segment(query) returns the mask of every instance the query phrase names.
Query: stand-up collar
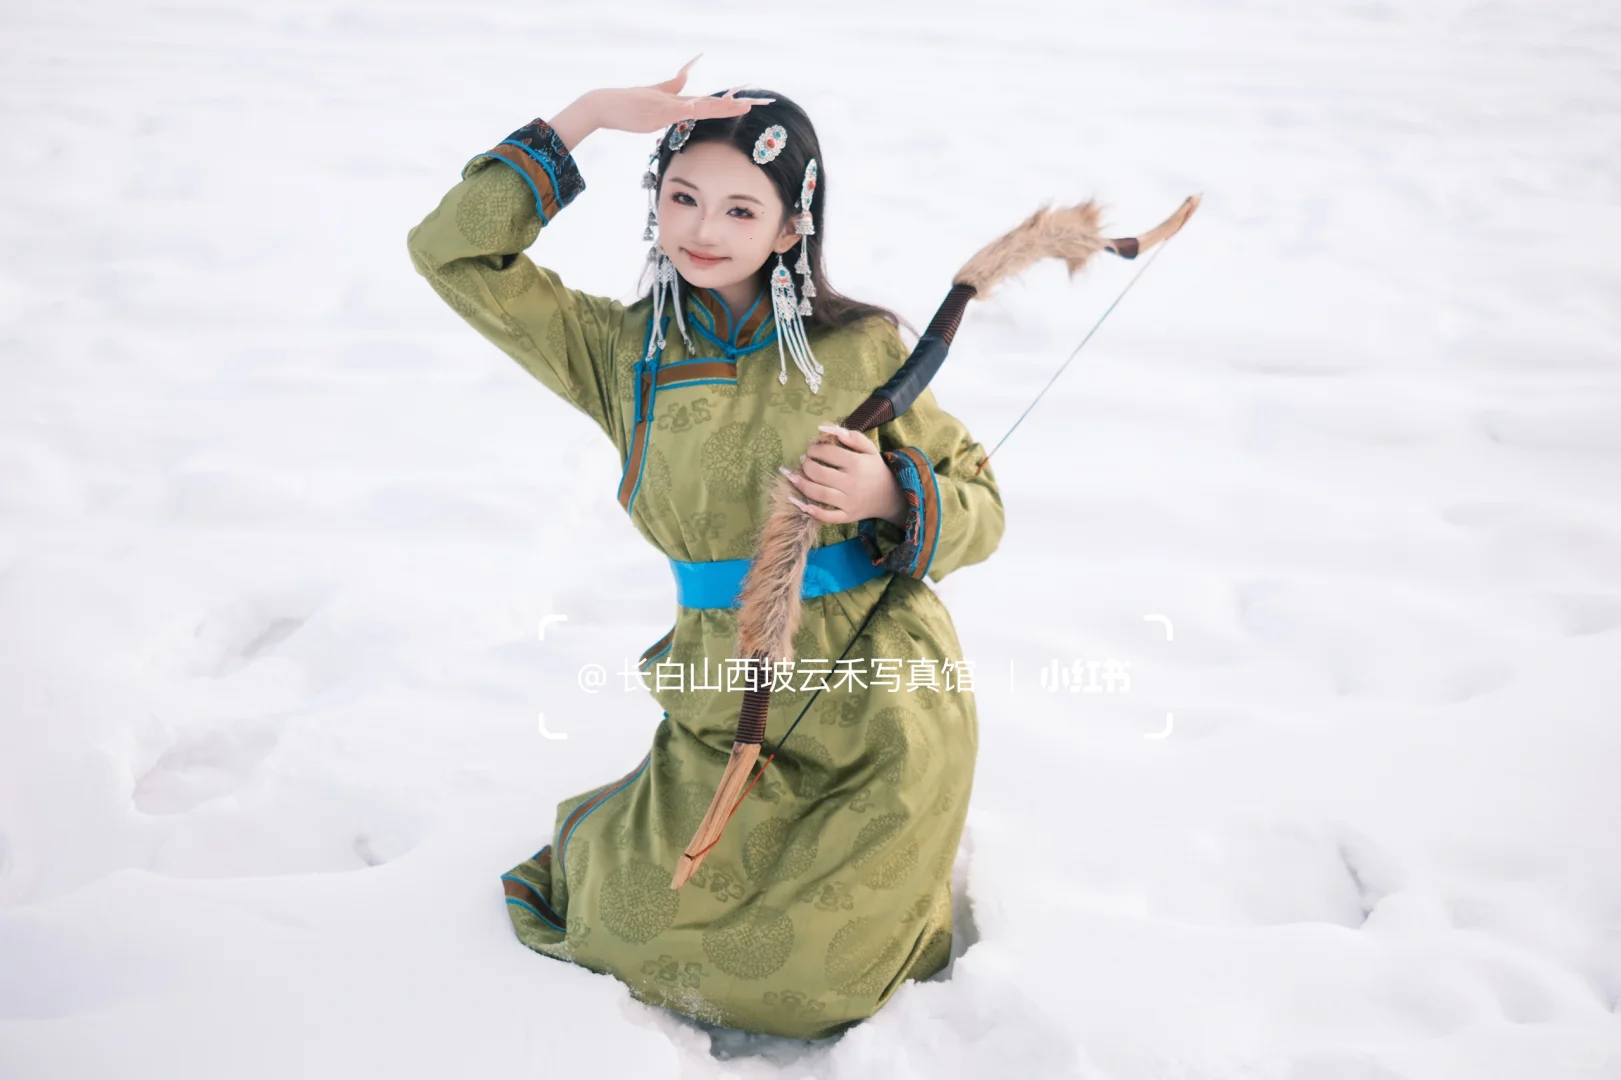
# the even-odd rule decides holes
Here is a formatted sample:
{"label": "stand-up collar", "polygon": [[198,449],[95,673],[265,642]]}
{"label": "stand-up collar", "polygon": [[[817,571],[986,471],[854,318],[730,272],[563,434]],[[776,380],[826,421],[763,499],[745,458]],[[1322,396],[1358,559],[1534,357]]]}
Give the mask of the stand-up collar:
{"label": "stand-up collar", "polygon": [[721,296],[711,288],[697,288],[686,291],[687,309],[691,314],[691,326],[730,358],[752,352],[776,341],[776,324],[772,316],[772,307],[767,289],[762,291],[740,317],[734,314]]}

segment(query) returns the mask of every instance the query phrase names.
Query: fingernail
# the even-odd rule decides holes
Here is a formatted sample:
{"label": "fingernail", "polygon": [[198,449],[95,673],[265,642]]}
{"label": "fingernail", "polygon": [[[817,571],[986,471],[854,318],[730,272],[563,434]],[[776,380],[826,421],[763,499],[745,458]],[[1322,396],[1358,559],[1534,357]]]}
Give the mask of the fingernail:
{"label": "fingernail", "polygon": [[806,460],[807,454],[801,454],[799,460],[802,464]]}

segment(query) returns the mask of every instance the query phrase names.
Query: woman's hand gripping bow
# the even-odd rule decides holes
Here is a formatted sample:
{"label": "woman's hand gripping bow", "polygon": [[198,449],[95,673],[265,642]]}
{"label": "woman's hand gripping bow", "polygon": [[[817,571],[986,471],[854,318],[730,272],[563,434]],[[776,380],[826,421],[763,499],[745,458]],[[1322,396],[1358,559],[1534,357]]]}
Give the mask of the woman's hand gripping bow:
{"label": "woman's hand gripping bow", "polygon": [[855,522],[868,518],[884,519],[898,525],[904,521],[906,510],[901,487],[875,443],[867,435],[830,424],[822,424],[820,430],[834,436],[834,440],[817,440],[801,459],[800,472],[780,468],[805,499],[789,499],[806,514],[826,524]]}

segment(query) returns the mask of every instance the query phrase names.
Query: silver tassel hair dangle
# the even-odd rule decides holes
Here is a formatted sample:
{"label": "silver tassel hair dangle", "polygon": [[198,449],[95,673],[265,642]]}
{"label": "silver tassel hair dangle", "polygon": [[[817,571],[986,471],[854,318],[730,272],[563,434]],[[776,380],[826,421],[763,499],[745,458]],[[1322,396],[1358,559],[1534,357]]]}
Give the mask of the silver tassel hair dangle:
{"label": "silver tassel hair dangle", "polygon": [[655,238],[654,230],[657,223],[655,200],[656,200],[657,176],[659,167],[658,148],[663,137],[661,133],[655,140],[655,147],[642,177],[641,186],[647,193],[648,206],[646,223],[642,239],[647,242],[652,242]]}
{"label": "silver tassel hair dangle", "polygon": [[[801,212],[796,216],[796,233],[803,237],[814,235],[815,231],[811,207],[817,182],[818,168],[817,161],[813,158],[808,161],[802,185],[800,199]],[[794,270],[802,275],[801,300],[798,306],[800,316],[809,317],[814,313],[809,299],[816,295],[808,253],[809,240],[801,240],[800,245],[800,254]]]}
{"label": "silver tassel hair dangle", "polygon": [[[650,242],[654,240],[654,229],[657,224],[656,197],[660,146],[665,140],[665,135],[661,133],[655,137],[655,145],[642,179],[641,187],[648,192],[648,216],[642,240]],[[690,119],[679,122],[668,129],[668,145],[673,154],[683,148],[691,134],[695,121]]]}
{"label": "silver tassel hair dangle", "polygon": [[[642,240],[652,242],[647,258],[653,277],[653,293],[652,332],[644,360],[648,360],[664,349],[666,342],[662,329],[666,290],[682,338],[689,354],[694,350],[685,324],[679,289],[679,277],[672,262],[656,242],[655,229],[657,225],[656,198],[659,164],[659,147],[666,137],[661,133],[655,140],[655,146],[642,180],[642,186],[648,193],[648,212]],[[669,128],[668,145],[673,152],[679,152],[690,136],[695,120],[683,120]]]}
{"label": "silver tassel hair dangle", "polygon": [[[813,157],[807,164],[802,184],[795,230],[800,237],[800,254],[794,269],[804,277],[801,296],[796,303],[792,278],[779,253],[777,266],[771,274],[770,287],[773,309],[778,328],[778,341],[781,364],[779,383],[787,382],[786,355],[791,352],[813,394],[818,392],[824,368],[816,359],[810,347],[803,320],[814,313],[809,299],[816,295],[808,253],[808,238],[815,232],[811,210],[818,170],[817,162]],[[775,147],[778,151],[785,140],[779,128],[768,130],[761,138],[762,143],[771,135],[776,134]],[[757,143],[756,160],[760,160],[761,154]]]}
{"label": "silver tassel hair dangle", "polygon": [[665,292],[669,293],[670,301],[681,335],[690,355],[692,351],[692,344],[686,330],[679,293],[679,278],[672,262],[667,255],[655,247],[650,253],[650,259],[654,264],[652,331],[644,361],[665,349],[666,341],[663,331],[665,307]]}
{"label": "silver tassel hair dangle", "polygon": [[811,351],[801,314],[806,305],[802,302],[796,305],[792,277],[780,254],[770,279],[770,291],[778,333],[777,337],[782,367],[779,376],[779,383],[787,384],[786,357],[791,352],[797,367],[801,370],[812,393],[818,393],[823,369]]}

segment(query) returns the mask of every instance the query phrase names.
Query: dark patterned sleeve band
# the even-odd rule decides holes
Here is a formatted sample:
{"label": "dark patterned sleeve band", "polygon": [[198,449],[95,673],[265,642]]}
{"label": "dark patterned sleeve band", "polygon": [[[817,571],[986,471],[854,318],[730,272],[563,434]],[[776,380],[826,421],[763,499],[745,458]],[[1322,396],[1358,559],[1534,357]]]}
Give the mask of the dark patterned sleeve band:
{"label": "dark patterned sleeve band", "polygon": [[535,195],[536,207],[544,226],[585,189],[585,183],[571,154],[553,128],[544,119],[536,118],[517,130],[489,151],[476,155],[464,165],[461,177],[465,180],[479,162],[492,158],[505,162],[522,175]]}
{"label": "dark patterned sleeve band", "polygon": [[940,499],[934,469],[927,456],[914,445],[882,453],[883,458],[900,483],[906,508],[903,538],[886,554],[882,553],[878,540],[878,520],[869,518],[861,521],[857,529],[872,563],[887,570],[921,579],[927,574],[933,561],[940,530]]}

